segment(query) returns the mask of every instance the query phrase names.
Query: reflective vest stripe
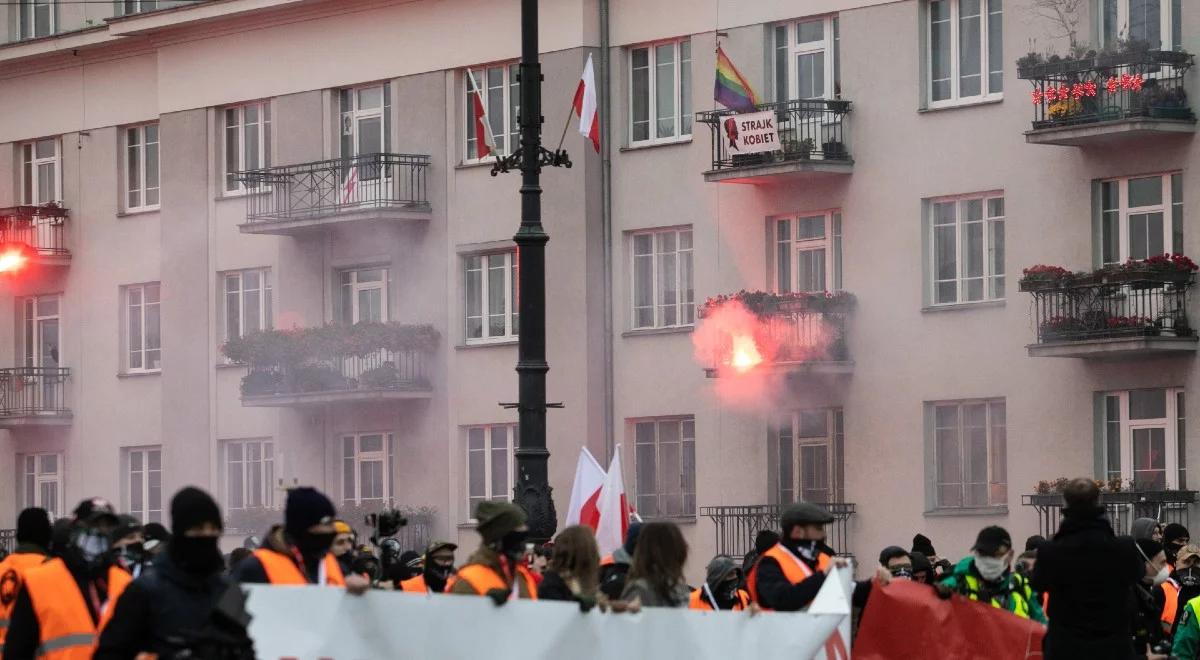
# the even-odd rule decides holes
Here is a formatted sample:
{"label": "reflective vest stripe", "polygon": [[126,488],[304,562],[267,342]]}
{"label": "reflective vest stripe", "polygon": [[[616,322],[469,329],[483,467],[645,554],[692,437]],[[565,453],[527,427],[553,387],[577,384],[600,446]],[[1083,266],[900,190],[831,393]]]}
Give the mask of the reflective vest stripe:
{"label": "reflective vest stripe", "polygon": [[85,646],[90,648],[95,640],[95,636],[91,634],[70,634],[46,640],[38,647],[37,654],[40,657],[48,653],[62,649],[78,646]]}
{"label": "reflective vest stripe", "polygon": [[1174,624],[1177,612],[1180,587],[1172,580],[1168,580],[1162,584],[1163,589],[1165,596],[1165,602],[1161,616],[1161,620],[1164,630],[1169,633]]}
{"label": "reflective vest stripe", "polygon": [[0,619],[0,627],[7,628],[9,624],[9,620],[7,619]]}
{"label": "reflective vest stripe", "polygon": [[[1018,616],[1026,619],[1030,618],[1030,602],[1033,597],[1032,591],[1020,576],[1015,575],[1010,578],[1013,582],[1008,593],[1008,603],[1003,603],[994,596],[990,599],[990,603],[994,608],[1005,609]],[[968,574],[964,578],[964,583],[968,590],[964,595],[971,600],[980,601],[980,580],[973,575]]]}
{"label": "reflective vest stripe", "polygon": [[[269,549],[261,548],[251,553],[261,562],[269,582],[274,585],[305,585],[310,584],[290,556]],[[327,553],[323,561],[325,574],[324,585],[333,586],[344,586],[345,582],[340,567],[333,555]]]}

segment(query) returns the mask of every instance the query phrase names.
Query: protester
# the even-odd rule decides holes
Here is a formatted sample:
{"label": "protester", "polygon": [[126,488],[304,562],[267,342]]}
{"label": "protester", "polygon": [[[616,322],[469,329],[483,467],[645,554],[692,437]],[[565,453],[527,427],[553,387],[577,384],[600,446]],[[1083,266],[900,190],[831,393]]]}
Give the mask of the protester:
{"label": "protester", "polygon": [[546,570],[553,552],[553,543],[547,543],[535,547],[529,557],[527,566],[530,572],[534,577],[539,589],[542,584],[544,571]]}
{"label": "protester", "polygon": [[538,598],[546,600],[577,601],[585,612],[596,604],[599,596],[599,551],[592,528],[586,526],[576,525],[568,527],[557,535],[551,556],[538,589]]}
{"label": "protester", "polygon": [[224,573],[224,559],[218,545],[222,531],[222,517],[218,505],[206,492],[187,486],[171,499],[170,509],[172,538],[150,568],[128,586],[116,602],[111,619],[100,634],[95,660],[123,660],[137,657],[143,652],[161,658],[191,658],[254,659],[253,645],[245,629],[244,597],[240,589]]}
{"label": "protester", "polygon": [[1132,589],[1133,613],[1131,628],[1133,633],[1134,650],[1137,657],[1152,660],[1165,660],[1169,652],[1170,642],[1163,634],[1160,621],[1161,611],[1155,604],[1151,589],[1165,582],[1169,573],[1162,544],[1151,539],[1142,538],[1133,543],[1144,563],[1144,576]]}
{"label": "protester", "polygon": [[228,569],[231,573],[241,561],[252,554],[252,550],[242,547],[238,547],[231,551],[228,558]]}
{"label": "protester", "polygon": [[893,577],[912,580],[913,576],[913,561],[910,554],[898,546],[889,546],[880,552],[879,563],[882,568],[887,569],[888,573]]}
{"label": "protester", "polygon": [[362,594],[371,586],[366,579],[356,575],[344,576],[337,561],[330,552],[335,533],[333,522],[335,509],[327,497],[313,488],[301,487],[289,490],[285,505],[284,526],[270,534],[262,547],[240,562],[233,577],[241,583],[268,583],[276,585],[296,585],[313,584],[345,586],[350,593]]}
{"label": "protester", "polygon": [[845,561],[833,557],[834,551],[825,544],[826,534],[824,526],[834,521],[833,516],[818,506],[808,503],[798,503],[785,508],[781,517],[781,540],[765,552],[758,560],[747,577],[747,586],[753,600],[765,609],[785,611],[800,611],[812,602],[824,581],[826,573],[834,566],[846,566]]}
{"label": "protester", "polygon": [[1079,478],[1071,481],[1064,490],[1063,519],[1054,538],[1039,546],[1032,587],[1047,594],[1049,601],[1049,623],[1043,646],[1044,660],[1058,660],[1083,658],[1128,660],[1133,654],[1128,606],[1131,590],[1146,572],[1131,542],[1117,539],[1099,503],[1099,490],[1093,479]]}
{"label": "protester", "polygon": [[421,593],[441,593],[445,591],[447,582],[454,572],[454,554],[458,547],[456,544],[444,541],[434,541],[428,545],[424,557],[422,573],[401,582],[400,587],[404,592]]}
{"label": "protester", "polygon": [[677,525],[669,522],[653,522],[644,524],[638,536],[636,548],[621,600],[630,603],[634,609],[641,607],[687,607],[691,592],[683,577],[683,567],[686,562],[688,547]]}
{"label": "protester", "polygon": [[421,553],[411,550],[401,552],[394,561],[390,562],[385,558],[383,562],[385,566],[385,577],[394,581],[398,589],[402,582],[421,574],[423,569],[423,561]]}
{"label": "protester", "polygon": [[119,522],[111,505],[100,497],[83,500],[75,509],[67,542],[55,544],[55,558],[25,571],[23,586],[16,599],[4,648],[4,660],[88,660],[91,656],[97,633],[106,621],[105,605],[115,600],[132,579],[124,570],[111,565],[109,550],[109,536]]}
{"label": "protester", "polygon": [[937,555],[936,551],[930,539],[922,534],[918,533],[913,538],[911,552],[918,552],[924,555],[929,561],[934,568],[934,581],[950,575],[953,569],[953,565],[947,560]]}
{"label": "protester", "polygon": [[118,525],[113,531],[110,536],[111,545],[110,550],[114,557],[114,563],[128,572],[135,578],[139,576],[149,557],[144,548],[144,542],[143,527],[136,518],[126,515],[120,515]]}
{"label": "protester", "polygon": [[1162,541],[1168,561],[1168,565],[1174,570],[1178,552],[1190,542],[1190,535],[1186,527],[1178,523],[1170,523],[1163,528],[1163,536]]}
{"label": "protester", "polygon": [[913,580],[925,584],[932,584],[934,579],[934,572],[932,564],[929,560],[922,552],[910,552],[910,559],[912,564]]}
{"label": "protester", "polygon": [[1045,623],[1046,619],[1039,602],[1025,577],[1011,570],[1013,550],[1011,538],[1007,531],[997,526],[990,526],[981,530],[972,549],[973,554],[961,560],[954,568],[952,574],[937,585],[939,595],[944,597],[953,592],[973,600],[988,603],[997,608],[1006,610],[1020,617]]}
{"label": "protester", "polygon": [[512,503],[497,501],[483,501],[478,504],[475,516],[482,542],[479,548],[448,582],[447,592],[465,595],[489,596],[497,605],[502,605],[514,594],[519,598],[537,600],[537,590],[534,578],[522,564],[528,530],[524,511]]}
{"label": "protester", "polygon": [[1041,544],[1045,543],[1046,539],[1040,535],[1031,535],[1026,539],[1024,551],[1027,553],[1032,552],[1036,553]]}
{"label": "protester", "polygon": [[740,586],[742,582],[741,571],[730,556],[718,555],[711,560],[706,569],[706,580],[700,587],[691,591],[688,608],[699,610],[727,610],[740,611],[749,609],[751,605],[750,594]]}
{"label": "protester", "polygon": [[777,543],[778,543],[780,538],[778,533],[772,530],[760,530],[756,535],[754,541],[754,547],[744,555],[742,564],[743,588],[745,588],[745,576],[748,575],[759,557]]}
{"label": "protester", "polygon": [[162,524],[154,522],[146,524],[143,528],[143,535],[145,540],[143,544],[145,550],[151,557],[156,556],[165,549],[165,543],[170,540],[170,534]]}
{"label": "protester", "polygon": [[622,546],[617,548],[611,555],[605,557],[601,560],[600,577],[600,591],[610,600],[619,600],[624,590],[627,577],[643,523],[639,522],[632,522],[628,528]]}
{"label": "protester", "polygon": [[1150,539],[1162,543],[1162,527],[1158,521],[1152,518],[1137,518],[1131,524],[1131,536],[1134,540],[1143,539]]}
{"label": "protester", "polygon": [[1164,633],[1169,636],[1173,636],[1184,606],[1192,599],[1200,595],[1200,547],[1186,544],[1177,554],[1175,567],[1166,581],[1152,590],[1156,606],[1162,615],[1160,619]]}
{"label": "protester", "polygon": [[26,508],[18,515],[16,531],[16,546],[13,552],[0,561],[0,653],[3,649],[8,626],[16,596],[20,591],[26,571],[47,562],[52,531],[49,515],[44,508]]}
{"label": "protester", "polygon": [[355,541],[355,534],[351,527],[343,520],[338,519],[333,522],[335,534],[332,546],[330,551],[337,560],[344,575],[354,573],[353,566],[356,555],[354,551]]}

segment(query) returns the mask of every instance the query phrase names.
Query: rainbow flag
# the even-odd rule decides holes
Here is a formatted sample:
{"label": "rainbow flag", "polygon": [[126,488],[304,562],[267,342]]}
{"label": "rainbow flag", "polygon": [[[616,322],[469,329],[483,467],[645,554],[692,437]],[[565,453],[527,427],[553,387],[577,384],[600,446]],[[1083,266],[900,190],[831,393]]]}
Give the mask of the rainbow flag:
{"label": "rainbow flag", "polygon": [[741,113],[754,112],[761,101],[754,91],[749,83],[739,72],[724,52],[719,44],[717,50],[715,85],[714,94],[715,101],[731,109]]}

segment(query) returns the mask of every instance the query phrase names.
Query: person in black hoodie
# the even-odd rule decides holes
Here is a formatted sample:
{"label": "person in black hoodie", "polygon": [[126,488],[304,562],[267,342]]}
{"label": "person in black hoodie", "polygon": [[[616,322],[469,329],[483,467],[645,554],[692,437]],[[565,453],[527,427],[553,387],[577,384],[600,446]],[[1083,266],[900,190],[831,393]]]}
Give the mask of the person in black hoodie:
{"label": "person in black hoodie", "polygon": [[1063,519],[1054,538],[1040,545],[1031,586],[1035,591],[1049,593],[1049,625],[1043,643],[1043,653],[1046,660],[1086,658],[1093,660],[1113,659],[1126,660],[1133,657],[1130,604],[1131,589],[1145,577],[1145,564],[1130,540],[1117,538],[1099,503],[1099,491],[1093,479],[1080,478],[1070,482],[1064,491]]}
{"label": "person in black hoodie", "polygon": [[143,573],[127,587],[116,603],[112,619],[101,633],[94,660],[122,660],[135,658],[140,653],[151,653],[163,660],[178,657],[231,658],[253,658],[253,646],[245,630],[244,594],[224,573],[225,563],[218,544],[222,530],[221,514],[218,506],[208,494],[194,487],[187,487],[178,492],[171,501],[171,538],[165,549]]}

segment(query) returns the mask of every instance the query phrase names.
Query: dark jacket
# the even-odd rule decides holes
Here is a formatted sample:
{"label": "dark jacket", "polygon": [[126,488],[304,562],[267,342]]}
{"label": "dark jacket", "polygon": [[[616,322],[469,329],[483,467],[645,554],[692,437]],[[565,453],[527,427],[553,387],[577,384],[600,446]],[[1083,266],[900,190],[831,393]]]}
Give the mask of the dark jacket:
{"label": "dark jacket", "polygon": [[[215,641],[214,629],[224,632],[246,645],[250,641],[243,630],[237,630],[237,626],[223,625],[227,621],[213,615],[221,597],[237,599],[241,597],[240,591],[231,579],[219,572],[205,576],[184,572],[175,565],[167,551],[160,554],[142,575],[131,583],[116,602],[113,617],[101,634],[94,660],[119,660],[132,659],[142,652],[152,653],[165,660],[186,649],[207,649],[194,657],[240,657],[232,654],[223,655],[211,649]],[[227,594],[233,588],[237,593]]]}
{"label": "dark jacket", "polygon": [[1039,547],[1032,586],[1037,591],[1047,593],[1049,599],[1048,612],[1049,624],[1043,646],[1044,658],[1048,660],[1085,657],[1091,660],[1113,659],[1126,660],[1133,657],[1130,603],[1130,592],[1145,574],[1145,565],[1130,540],[1116,538],[1109,522],[1101,517],[1102,509],[1087,514],[1066,514],[1055,537]]}
{"label": "dark jacket", "polygon": [[553,600],[568,601],[576,599],[574,595],[567,584],[557,572],[548,570],[543,573],[543,579],[538,588],[538,598],[541,600]]}
{"label": "dark jacket", "polygon": [[801,555],[796,556],[812,570],[811,576],[794,585],[787,580],[782,568],[774,558],[767,556],[760,557],[756,565],[756,590],[761,606],[769,609],[788,612],[801,610],[808,606],[816,596],[824,582],[826,574],[817,569],[818,562],[809,560]]}
{"label": "dark jacket", "polygon": [[623,547],[619,547],[612,553],[613,563],[600,567],[600,583],[599,590],[611,600],[616,600],[620,599],[624,591],[627,575],[630,569],[632,561],[630,556]]}
{"label": "dark jacket", "polygon": [[[21,588],[13,607],[3,649],[3,660],[31,660],[37,657],[40,644],[40,625],[31,600],[26,589]],[[88,568],[70,552],[61,557],[75,581],[80,594],[87,593],[90,580]],[[82,597],[94,623],[98,621],[99,615],[90,598]],[[107,587],[98,581],[96,593],[102,602],[107,599]],[[107,571],[98,571],[103,575]]]}
{"label": "dark jacket", "polygon": [[1137,658],[1144,658],[1149,654],[1160,648],[1166,638],[1162,630],[1161,621],[1161,609],[1156,607],[1155,599],[1149,589],[1141,584],[1136,584],[1131,591],[1131,607],[1134,613],[1132,624],[1135,654]]}

